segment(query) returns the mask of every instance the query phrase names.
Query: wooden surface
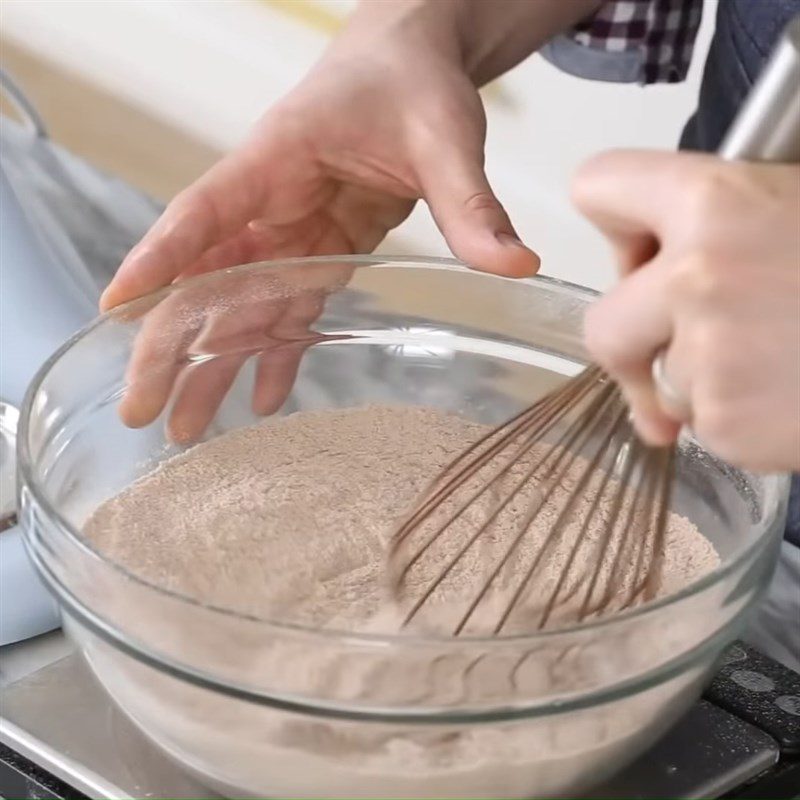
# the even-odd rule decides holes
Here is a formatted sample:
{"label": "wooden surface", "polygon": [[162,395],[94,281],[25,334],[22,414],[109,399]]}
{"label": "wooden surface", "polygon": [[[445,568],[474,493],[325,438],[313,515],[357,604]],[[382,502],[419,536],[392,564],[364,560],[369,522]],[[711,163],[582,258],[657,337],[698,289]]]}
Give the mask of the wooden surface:
{"label": "wooden surface", "polygon": [[35,105],[45,122],[52,137],[76,154],[162,200],[168,199],[209,167],[220,156],[213,149],[180,131],[117,99],[110,94],[76,76],[69,74],[6,40],[0,39],[0,61]]}

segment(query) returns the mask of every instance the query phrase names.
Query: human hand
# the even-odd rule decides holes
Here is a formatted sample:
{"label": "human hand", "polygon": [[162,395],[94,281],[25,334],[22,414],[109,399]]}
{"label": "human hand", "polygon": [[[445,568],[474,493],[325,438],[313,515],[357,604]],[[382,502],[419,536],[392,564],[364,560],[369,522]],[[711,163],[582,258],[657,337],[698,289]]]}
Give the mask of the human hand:
{"label": "human hand", "polygon": [[405,3],[379,25],[352,25],[296,89],[266,113],[246,141],[171,202],[159,221],[127,257],[100,301],[104,310],[185,277],[229,266],[270,258],[369,252],[409,214],[417,198],[424,197],[451,249],[460,258],[476,268],[511,276],[532,274],[538,267],[538,257],[519,242],[509,219],[492,192],[482,167],[486,120],[478,92],[460,62],[456,43],[443,36],[434,37],[412,13],[417,5]]}
{"label": "human hand", "polygon": [[[689,423],[699,439],[717,455],[736,465],[760,471],[800,469],[800,166],[725,162],[714,156],[649,152],[611,152],[590,160],[577,174],[573,192],[576,204],[603,232],[616,250],[622,281],[591,308],[586,319],[586,344],[594,359],[618,381],[631,407],[637,431],[650,444],[666,444],[676,438],[681,422]],[[672,386],[689,402],[690,418],[686,420],[657,393],[650,370],[655,354],[666,346],[665,371]]]}
{"label": "human hand", "polygon": [[[478,92],[460,62],[455,42],[427,23],[446,6],[431,3],[422,8],[424,20],[407,11],[418,4],[369,4],[300,86],[266,113],[246,142],[175,199],[151,231],[129,255],[101,299],[105,310],[181,279],[222,268],[269,258],[369,252],[408,215],[416,199],[424,195],[455,254],[475,266],[509,275],[528,275],[538,267],[538,257],[517,241],[509,219],[493,195],[483,171],[485,120]],[[253,406],[258,414],[274,413],[287,397],[301,358],[313,336],[310,330],[325,293],[303,292],[291,297],[268,296],[245,280],[237,289],[226,282],[226,291],[240,293],[227,299],[242,312],[232,316],[203,286],[169,295],[148,312],[135,345],[120,413],[125,423],[136,427],[151,423],[173,398],[167,421],[168,436],[181,442],[196,439],[208,425],[244,362],[259,348]],[[191,360],[193,352],[216,352],[217,358],[206,361]],[[225,355],[219,355],[219,339],[227,339]]]}
{"label": "human hand", "polygon": [[272,270],[255,267],[238,269],[223,276],[224,292],[217,277],[189,283],[158,298],[142,300],[113,312],[123,319],[138,319],[139,325],[126,373],[126,389],[118,411],[124,423],[131,427],[141,427],[152,423],[170,403],[166,424],[167,436],[173,441],[186,444],[199,438],[210,424],[242,367],[252,357],[256,362],[252,406],[255,413],[265,415],[278,411],[290,392],[304,351],[325,337],[310,328],[321,312],[327,296],[346,285],[354,269],[347,262],[299,263]]}

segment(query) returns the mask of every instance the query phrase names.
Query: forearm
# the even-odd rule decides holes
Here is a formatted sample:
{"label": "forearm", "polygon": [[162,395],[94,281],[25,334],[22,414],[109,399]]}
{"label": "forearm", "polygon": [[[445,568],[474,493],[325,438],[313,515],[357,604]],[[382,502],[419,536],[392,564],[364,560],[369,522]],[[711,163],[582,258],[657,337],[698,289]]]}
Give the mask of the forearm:
{"label": "forearm", "polygon": [[434,49],[444,58],[456,61],[479,87],[507,71],[535,51],[550,39],[590,15],[601,4],[601,0],[362,0],[336,45],[348,49],[357,48],[378,36],[399,34],[412,43]]}

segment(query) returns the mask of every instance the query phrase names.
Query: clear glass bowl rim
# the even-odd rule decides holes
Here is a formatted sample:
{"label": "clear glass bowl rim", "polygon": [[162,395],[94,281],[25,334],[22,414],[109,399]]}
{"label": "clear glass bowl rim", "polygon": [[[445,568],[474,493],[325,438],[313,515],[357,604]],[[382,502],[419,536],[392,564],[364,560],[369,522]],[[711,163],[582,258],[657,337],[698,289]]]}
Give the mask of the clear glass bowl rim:
{"label": "clear glass bowl rim", "polygon": [[[224,281],[226,276],[256,269],[266,271],[295,267],[301,264],[340,264],[344,262],[360,267],[398,267],[461,271],[467,270],[488,280],[511,281],[532,285],[544,285],[550,289],[591,300],[600,295],[595,290],[548,276],[515,279],[475,271],[456,259],[422,256],[359,255],[301,257],[249,263],[191,278],[136,299],[100,315],[73,335],[47,359],[37,372],[28,388],[21,409],[17,444],[18,494],[26,491],[53,524],[57,525],[73,545],[129,580],[170,599],[226,616],[261,624],[266,629],[323,638],[344,639],[355,644],[393,646],[434,645],[459,649],[466,645],[480,645],[487,648],[529,643],[621,625],[634,618],[643,619],[682,602],[717,584],[768,545],[770,532],[781,509],[781,502],[776,503],[760,534],[737,554],[682,590],[646,604],[606,618],[529,633],[494,636],[459,636],[363,633],[329,628],[316,628],[295,623],[243,614],[224,607],[215,606],[157,585],[134,574],[94,549],[52,504],[37,480],[28,441],[35,398],[52,369],[71,348],[98,328],[139,305],[150,304],[173,293],[204,283]],[[770,475],[763,478],[774,484],[778,498],[788,493],[789,477],[784,475]]]}

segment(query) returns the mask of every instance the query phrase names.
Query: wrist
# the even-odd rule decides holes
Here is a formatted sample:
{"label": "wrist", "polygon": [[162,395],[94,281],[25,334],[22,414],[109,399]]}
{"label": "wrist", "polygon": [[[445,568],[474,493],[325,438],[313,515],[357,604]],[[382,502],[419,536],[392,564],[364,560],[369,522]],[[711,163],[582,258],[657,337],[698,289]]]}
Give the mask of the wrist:
{"label": "wrist", "polygon": [[503,74],[551,39],[593,13],[600,4],[600,0],[459,0],[361,0],[341,34],[335,39],[322,61],[328,66],[340,62],[362,61],[366,64],[388,65],[399,75],[422,71],[434,78],[442,67],[459,72],[475,86],[479,87]]}
{"label": "wrist", "polygon": [[341,34],[335,39],[327,56],[350,58],[365,55],[391,58],[396,51],[406,53],[410,57],[423,57],[426,53],[463,71],[464,58],[460,18],[464,13],[464,7],[469,0],[370,0],[361,0]]}
{"label": "wrist", "polygon": [[463,71],[476,86],[480,86],[504,73],[535,51],[550,39],[594,13],[602,0],[491,0],[362,0],[350,20],[347,27],[334,46],[351,51],[374,47],[378,38],[382,43],[411,49],[415,53],[427,52]]}

